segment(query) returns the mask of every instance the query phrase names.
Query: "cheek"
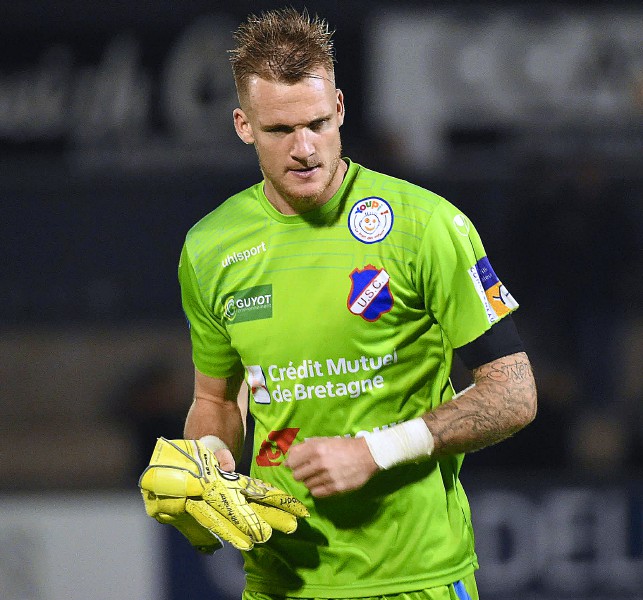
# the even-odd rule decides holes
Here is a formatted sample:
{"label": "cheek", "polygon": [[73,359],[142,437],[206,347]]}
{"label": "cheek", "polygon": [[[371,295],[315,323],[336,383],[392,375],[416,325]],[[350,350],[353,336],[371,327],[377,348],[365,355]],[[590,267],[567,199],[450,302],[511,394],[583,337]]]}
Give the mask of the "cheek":
{"label": "cheek", "polygon": [[270,137],[261,139],[261,146],[264,152],[265,153],[279,157],[289,153],[293,141],[287,136],[282,137]]}
{"label": "cheek", "polygon": [[255,140],[255,149],[262,164],[274,164],[279,161],[281,155],[281,151],[276,143],[267,143],[262,140]]}
{"label": "cheek", "polygon": [[339,129],[334,129],[327,137],[325,140],[325,145],[330,148],[335,148],[340,142],[340,134]]}

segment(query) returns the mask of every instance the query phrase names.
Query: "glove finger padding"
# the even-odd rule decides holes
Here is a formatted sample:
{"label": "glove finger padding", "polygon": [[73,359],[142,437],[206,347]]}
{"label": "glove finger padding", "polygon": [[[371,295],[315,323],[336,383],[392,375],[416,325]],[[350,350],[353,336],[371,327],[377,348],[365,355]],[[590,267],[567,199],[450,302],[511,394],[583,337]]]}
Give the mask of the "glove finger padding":
{"label": "glove finger padding", "polygon": [[219,535],[241,550],[248,550],[252,548],[254,543],[262,543],[267,541],[273,533],[270,525],[257,515],[247,502],[239,484],[241,476],[236,473],[225,472],[216,467],[218,477],[206,487],[202,494],[202,502],[193,502],[188,505],[188,511],[200,524]]}
{"label": "glove finger padding", "polygon": [[293,533],[297,529],[298,523],[297,519],[294,515],[285,512],[277,508],[272,507],[253,502],[250,503],[257,516],[258,515],[273,528],[272,529],[280,531],[287,534]]}
{"label": "glove finger padding", "polygon": [[185,512],[186,498],[176,498],[160,497],[146,490],[141,490],[142,492],[147,514],[161,523],[172,525],[185,536],[191,545],[201,553],[211,554],[222,547],[221,539],[215,534],[202,526],[189,514]]}
{"label": "glove finger padding", "polygon": [[200,526],[213,535],[228,542],[236,548],[240,550],[247,551],[253,548],[255,540],[228,521],[204,501],[198,500],[188,499],[186,503],[186,509],[188,513],[197,523]]}
{"label": "glove finger padding", "polygon": [[287,534],[294,532],[297,528],[297,518],[309,517],[309,513],[303,503],[293,496],[261,480],[242,475],[240,475],[240,484],[243,489],[242,493],[252,508],[270,527]]}

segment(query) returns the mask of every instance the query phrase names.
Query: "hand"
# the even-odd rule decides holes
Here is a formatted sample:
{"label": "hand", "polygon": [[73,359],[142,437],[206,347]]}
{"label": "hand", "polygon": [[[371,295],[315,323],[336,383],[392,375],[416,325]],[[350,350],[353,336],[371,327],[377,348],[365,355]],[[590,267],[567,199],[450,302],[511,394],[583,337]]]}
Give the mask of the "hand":
{"label": "hand", "polygon": [[366,443],[363,438],[320,438],[311,439],[291,447],[288,452],[288,456],[284,464],[292,470],[294,479],[303,483],[315,497],[325,497],[358,489],[364,485],[379,469],[374,461]]}

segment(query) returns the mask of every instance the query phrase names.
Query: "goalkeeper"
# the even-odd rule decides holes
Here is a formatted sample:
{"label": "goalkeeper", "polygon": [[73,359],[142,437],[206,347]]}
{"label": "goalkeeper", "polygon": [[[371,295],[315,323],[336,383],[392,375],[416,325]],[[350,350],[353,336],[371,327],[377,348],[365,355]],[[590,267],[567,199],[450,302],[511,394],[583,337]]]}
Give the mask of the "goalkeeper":
{"label": "goalkeeper", "polygon": [[[331,34],[324,21],[286,8],[251,17],[238,28],[231,60],[240,106],[232,114],[239,139],[255,147],[264,180],[223,202],[188,232],[178,267],[183,306],[189,321],[196,375],[194,400],[187,416],[184,435],[212,449],[223,472],[233,472],[244,446],[246,405],[255,420],[251,477],[271,483],[278,493],[300,501],[310,514],[290,533],[274,528],[268,540],[257,534],[253,548],[243,553],[246,573],[245,600],[280,598],[396,598],[408,600],[478,599],[474,571],[478,568],[469,504],[458,478],[465,454],[508,438],[536,416],[536,392],[530,364],[512,320],[517,303],[495,273],[473,223],[447,200],[411,183],[370,170],[341,155],[340,128],[345,119],[344,95],[336,88]],[[473,385],[455,397],[449,378],[455,352],[472,371]],[[225,526],[215,514],[206,524],[207,532]],[[163,509],[148,506],[148,511],[163,518]],[[192,498],[209,506],[209,494]],[[345,393],[352,385],[359,393]]]}

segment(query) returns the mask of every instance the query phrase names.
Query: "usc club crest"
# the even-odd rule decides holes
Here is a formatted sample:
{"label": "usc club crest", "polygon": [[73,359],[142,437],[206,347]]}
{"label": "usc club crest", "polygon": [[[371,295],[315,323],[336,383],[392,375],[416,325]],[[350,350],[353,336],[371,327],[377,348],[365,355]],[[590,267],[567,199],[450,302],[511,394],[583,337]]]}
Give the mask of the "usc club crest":
{"label": "usc club crest", "polygon": [[389,286],[390,276],[386,271],[369,264],[362,269],[354,269],[350,275],[352,284],[347,303],[348,309],[352,314],[360,316],[368,321],[376,321],[385,313],[392,309],[394,301]]}

